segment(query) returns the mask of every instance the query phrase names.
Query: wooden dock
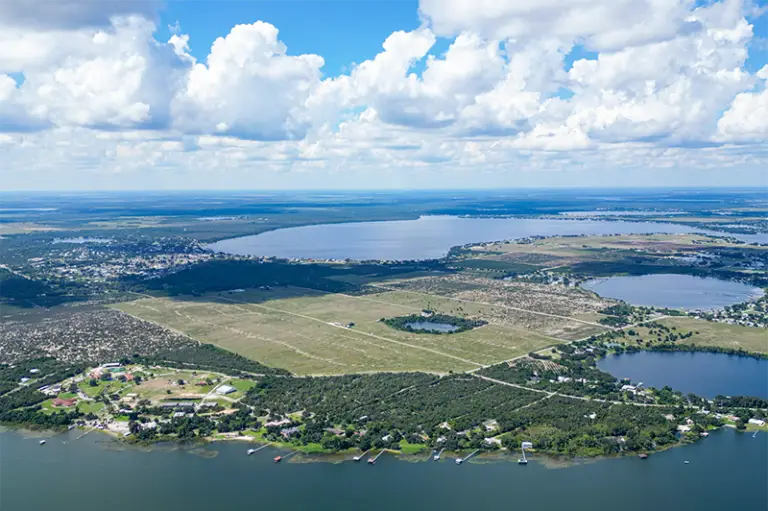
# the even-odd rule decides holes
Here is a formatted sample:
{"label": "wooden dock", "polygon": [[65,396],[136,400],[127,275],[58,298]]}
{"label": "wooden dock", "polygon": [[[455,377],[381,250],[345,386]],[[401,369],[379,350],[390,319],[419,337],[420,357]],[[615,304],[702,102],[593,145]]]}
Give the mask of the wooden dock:
{"label": "wooden dock", "polygon": [[364,458],[367,453],[370,452],[370,449],[369,449],[360,454],[360,455],[353,457],[353,461],[358,462],[363,458]]}
{"label": "wooden dock", "polygon": [[479,449],[474,451],[467,456],[463,458],[459,457],[460,458],[456,458],[455,463],[458,465],[462,464],[465,461],[467,461],[477,453],[479,452]]}
{"label": "wooden dock", "polygon": [[376,463],[377,459],[386,451],[386,449],[382,449],[376,456],[368,459],[368,463],[372,465]]}

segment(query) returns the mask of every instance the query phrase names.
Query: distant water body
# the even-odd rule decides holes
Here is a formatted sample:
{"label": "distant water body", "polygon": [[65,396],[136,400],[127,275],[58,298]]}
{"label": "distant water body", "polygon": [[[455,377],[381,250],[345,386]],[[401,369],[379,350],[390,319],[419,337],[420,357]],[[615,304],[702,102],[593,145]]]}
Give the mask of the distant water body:
{"label": "distant water body", "polygon": [[668,233],[703,233],[738,238],[748,242],[768,243],[768,234],[748,235],[708,231],[688,226],[657,222],[633,222],[578,219],[574,220],[513,218],[468,218],[452,216],[425,216],[414,220],[326,224],[280,229],[250,236],[228,239],[207,245],[212,250],[238,255],[271,256],[280,258],[377,260],[415,260],[443,258],[451,247],[474,243],[521,238],[531,236]]}
{"label": "distant water body", "polygon": [[720,309],[726,306],[747,301],[762,296],[763,292],[760,288],[734,281],[675,274],[656,274],[639,276],[620,276],[589,280],[580,286],[604,297],[622,300],[632,305],[675,308],[691,310],[709,310]]}
{"label": "distant water body", "polygon": [[419,331],[427,331],[443,333],[449,333],[454,332],[459,329],[457,326],[446,323],[442,323],[427,321],[419,321],[415,322],[410,322],[406,323],[406,327],[410,327],[411,329]]}
{"label": "distant water body", "polygon": [[629,378],[635,383],[642,382],[647,386],[660,388],[667,385],[686,394],[692,392],[703,397],[712,398],[719,394],[733,396],[741,395],[768,399],[768,360],[720,353],[696,352],[663,352],[642,351],[609,356],[598,360],[598,368],[618,378]]}
{"label": "distant water body", "polygon": [[[530,511],[565,509],[599,511],[718,511],[736,509],[763,510],[768,508],[765,482],[768,478],[768,433],[755,436],[724,429],[697,443],[654,454],[644,461],[635,456],[551,469],[538,462],[535,454],[527,467],[511,462],[472,462],[457,466],[446,452],[441,462],[408,463],[384,454],[375,466],[348,461],[336,464],[288,462],[274,465],[272,458],[277,452],[269,448],[246,457],[247,443],[214,444],[193,451],[181,449],[148,451],[127,447],[123,449],[96,432],[75,441],[80,432],[75,431],[51,438],[41,448],[36,438],[27,438],[16,432],[0,432],[2,483],[0,507],[3,511],[106,509],[112,511],[157,510],[161,509],[195,511],[263,509],[273,511],[293,510],[444,511],[524,509]],[[508,454],[506,460],[515,460],[517,456]]]}

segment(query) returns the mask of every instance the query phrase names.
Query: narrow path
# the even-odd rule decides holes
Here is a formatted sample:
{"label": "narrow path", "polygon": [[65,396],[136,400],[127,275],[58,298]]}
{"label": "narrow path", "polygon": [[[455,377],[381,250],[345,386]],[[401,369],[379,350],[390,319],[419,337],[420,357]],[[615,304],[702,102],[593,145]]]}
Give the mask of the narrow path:
{"label": "narrow path", "polygon": [[[670,405],[664,405],[652,403],[642,403],[606,400],[603,399],[556,393],[558,392],[553,393],[541,389],[537,389],[507,382],[475,373],[472,373],[472,376],[498,384],[517,388],[534,392],[546,394],[552,394],[547,397],[551,397],[555,394],[560,397],[584,401],[610,404],[627,405],[650,407],[667,407]],[[689,407],[692,408],[699,408],[697,407]]]}

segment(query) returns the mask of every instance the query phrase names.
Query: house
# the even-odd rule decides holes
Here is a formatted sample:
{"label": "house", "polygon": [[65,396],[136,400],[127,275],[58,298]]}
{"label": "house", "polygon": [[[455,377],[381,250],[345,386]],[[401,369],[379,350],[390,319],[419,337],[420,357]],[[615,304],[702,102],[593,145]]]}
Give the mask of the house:
{"label": "house", "polygon": [[488,437],[490,438],[484,438],[484,442],[488,445],[501,445],[501,439],[493,437]]}
{"label": "house", "polygon": [[26,377],[23,377],[20,379],[20,383],[23,384],[29,381],[30,379]]}
{"label": "house", "polygon": [[628,385],[623,385],[620,390],[623,392],[628,392],[633,393],[633,394],[637,392],[637,387],[632,385],[630,385],[626,384]]}
{"label": "house", "polygon": [[108,363],[102,364],[101,368],[102,367],[107,369],[112,368],[116,368],[121,367],[121,364],[118,362],[111,362],[113,363]]}
{"label": "house", "polygon": [[678,425],[677,428],[678,431],[682,433],[683,433],[687,432],[691,430],[691,427],[688,425]]}
{"label": "house", "polygon": [[286,424],[290,424],[292,422],[289,418],[285,418],[280,420],[272,421],[265,423],[266,428],[267,427],[278,427]]}
{"label": "house", "polygon": [[587,415],[584,415],[585,418],[590,418],[588,419],[594,420],[596,417],[596,413],[593,412]]}
{"label": "house", "polygon": [[571,378],[570,377],[558,376],[557,378],[557,382],[560,383],[570,382],[571,380]]}
{"label": "house", "polygon": [[339,428],[329,427],[324,430],[336,436],[340,436],[344,434],[345,432],[343,429]]}
{"label": "house", "polygon": [[39,373],[39,369],[35,368],[33,368],[28,371],[32,374],[36,374]]}
{"label": "house", "polygon": [[57,398],[53,400],[52,405],[55,407],[69,407],[74,405],[77,401],[77,399],[75,398],[67,399],[63,399]]}
{"label": "house", "polygon": [[390,442],[392,439],[393,438],[391,434],[388,434],[384,436],[380,439],[384,442]]}
{"label": "house", "polygon": [[766,423],[765,420],[753,418],[750,418],[748,421],[749,424],[751,424],[759,426],[765,426]]}
{"label": "house", "polygon": [[217,388],[215,392],[220,395],[224,395],[232,393],[238,390],[231,386],[227,385],[222,385]]}
{"label": "house", "polygon": [[280,429],[280,433],[285,439],[289,438],[299,431],[299,427],[297,426],[292,426],[294,427],[285,428],[281,430]]}

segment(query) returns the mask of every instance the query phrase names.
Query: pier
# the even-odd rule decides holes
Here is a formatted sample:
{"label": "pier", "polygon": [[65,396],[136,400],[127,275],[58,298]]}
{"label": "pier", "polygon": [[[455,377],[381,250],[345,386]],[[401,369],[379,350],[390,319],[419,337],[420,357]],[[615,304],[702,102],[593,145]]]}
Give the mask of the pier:
{"label": "pier", "polygon": [[370,452],[370,448],[359,455],[353,457],[353,461],[358,462],[369,452]]}
{"label": "pier", "polygon": [[276,463],[278,463],[286,459],[295,454],[299,453],[301,451],[296,450],[289,453],[283,456],[277,456],[272,460]]}
{"label": "pier", "polygon": [[467,461],[477,453],[479,452],[479,449],[474,451],[467,456],[463,458],[456,458],[455,463],[458,465],[462,464],[465,461]]}
{"label": "pier", "polygon": [[273,443],[271,442],[254,449],[249,449],[247,450],[247,454],[250,455],[254,454],[259,451],[267,447]]}
{"label": "pier", "polygon": [[368,463],[372,465],[376,463],[377,459],[386,451],[386,449],[382,449],[376,456],[368,459]]}
{"label": "pier", "polygon": [[90,429],[86,431],[74,439],[77,440],[78,440],[85,436],[96,429],[99,429],[95,426]]}

